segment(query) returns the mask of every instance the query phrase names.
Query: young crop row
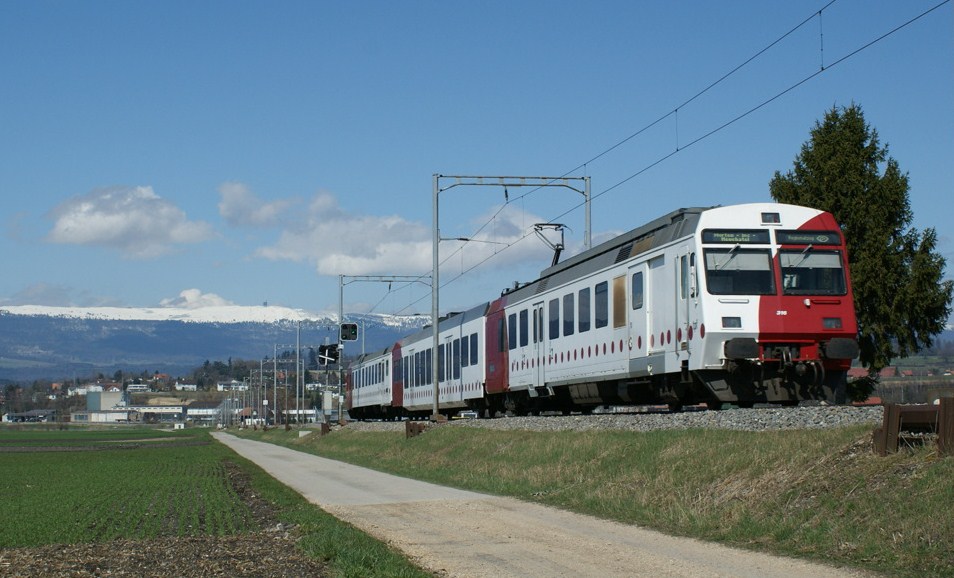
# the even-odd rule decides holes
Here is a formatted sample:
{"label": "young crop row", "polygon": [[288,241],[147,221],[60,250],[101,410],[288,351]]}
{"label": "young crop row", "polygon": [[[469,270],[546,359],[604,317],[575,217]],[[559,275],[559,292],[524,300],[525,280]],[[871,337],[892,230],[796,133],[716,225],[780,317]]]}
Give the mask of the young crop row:
{"label": "young crop row", "polygon": [[8,447],[39,446],[54,446],[58,447],[69,446],[75,447],[124,442],[171,440],[187,437],[192,437],[190,433],[180,432],[158,431],[154,429],[146,428],[124,429],[126,428],[94,429],[89,430],[75,429],[56,430],[33,428],[14,429],[5,427],[0,430],[0,448]]}
{"label": "young crop row", "polygon": [[255,522],[248,509],[232,489],[225,474],[227,451],[217,443],[197,445],[161,445],[91,451],[49,451],[0,453],[0,491],[5,498],[6,523],[0,526],[0,548],[58,543],[62,544],[112,540],[119,537],[134,538],[215,534],[226,535],[254,529]]}

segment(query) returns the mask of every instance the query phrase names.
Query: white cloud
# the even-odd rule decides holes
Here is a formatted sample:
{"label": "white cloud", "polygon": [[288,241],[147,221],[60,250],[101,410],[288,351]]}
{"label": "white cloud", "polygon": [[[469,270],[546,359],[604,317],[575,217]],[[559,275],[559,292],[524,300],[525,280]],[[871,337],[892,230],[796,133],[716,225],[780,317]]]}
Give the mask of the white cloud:
{"label": "white cloud", "polygon": [[398,216],[379,216],[350,214],[342,210],[333,195],[321,192],[311,202],[301,221],[283,232],[276,243],[258,250],[256,255],[273,260],[305,261],[313,264],[319,273],[329,275],[418,274],[430,268],[430,229],[420,224],[410,222]]}
{"label": "white cloud", "polygon": [[71,198],[54,208],[50,213],[55,222],[46,240],[54,243],[101,246],[116,249],[129,258],[148,259],[170,252],[176,245],[197,243],[208,239],[214,234],[211,225],[200,221],[189,221],[183,211],[173,204],[157,195],[150,186],[120,187],[93,190],[89,194]]}
{"label": "white cloud", "polygon": [[218,307],[234,305],[234,303],[227,300],[214,293],[203,293],[198,289],[192,289],[182,290],[177,298],[167,299],[160,300],[160,307],[169,307],[189,309],[196,309],[208,307]]}
{"label": "white cloud", "polygon": [[232,226],[268,227],[277,224],[284,211],[292,205],[292,201],[282,200],[264,204],[259,198],[255,196],[247,186],[239,182],[226,182],[219,187],[220,201],[218,205],[220,215]]}
{"label": "white cloud", "polygon": [[[399,216],[381,216],[348,213],[341,208],[334,196],[322,192],[312,200],[302,221],[283,232],[275,244],[258,249],[256,255],[269,259],[312,263],[320,275],[412,275],[427,274],[431,271],[432,224],[411,222]],[[479,217],[475,229],[485,222],[491,224],[471,236],[474,240],[462,248],[460,240],[441,242],[441,257],[451,268],[466,269],[484,261],[498,267],[513,264],[525,264],[528,260],[535,264],[547,263],[550,249],[533,235],[532,228],[522,224],[542,221],[537,216],[525,214],[512,206],[505,206],[502,210]]]}

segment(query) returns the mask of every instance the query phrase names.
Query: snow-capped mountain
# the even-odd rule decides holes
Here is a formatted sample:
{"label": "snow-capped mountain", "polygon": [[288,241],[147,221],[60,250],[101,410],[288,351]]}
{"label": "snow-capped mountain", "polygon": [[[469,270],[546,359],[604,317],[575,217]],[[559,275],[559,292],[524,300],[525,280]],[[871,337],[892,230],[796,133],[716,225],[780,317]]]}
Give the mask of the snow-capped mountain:
{"label": "snow-capped mountain", "polygon": [[283,321],[322,321],[333,320],[338,316],[334,313],[310,313],[300,309],[295,309],[279,306],[252,306],[224,305],[200,307],[161,307],[145,308],[123,307],[65,307],[22,305],[0,307],[0,314],[8,314],[26,316],[42,316],[68,318],[111,320],[160,321],[175,321],[209,323],[273,323]]}
{"label": "snow-capped mountain", "polygon": [[[101,373],[109,375],[118,369],[137,372],[155,371],[184,376],[206,361],[224,361],[228,359],[260,359],[300,343],[303,348],[337,341],[338,321],[336,312],[313,313],[279,306],[253,306],[218,305],[203,307],[158,307],[154,308],[11,306],[0,307],[0,380],[57,379]],[[359,324],[359,340],[345,345],[345,356],[382,349],[427,324],[429,317],[374,314],[345,314],[345,321]]]}

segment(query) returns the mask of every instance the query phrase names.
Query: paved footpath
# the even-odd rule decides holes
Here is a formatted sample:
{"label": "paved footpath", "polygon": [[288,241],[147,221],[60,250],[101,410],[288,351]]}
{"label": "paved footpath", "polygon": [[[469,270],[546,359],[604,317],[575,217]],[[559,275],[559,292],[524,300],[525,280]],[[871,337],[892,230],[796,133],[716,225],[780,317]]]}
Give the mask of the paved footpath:
{"label": "paved footpath", "polygon": [[741,577],[764,578],[872,576],[868,574],[669,536],[657,532],[507,498],[454,489],[382,473],[274,445],[215,432],[214,437],[254,463],[322,509],[391,545],[422,567],[442,577],[469,578],[636,577]]}

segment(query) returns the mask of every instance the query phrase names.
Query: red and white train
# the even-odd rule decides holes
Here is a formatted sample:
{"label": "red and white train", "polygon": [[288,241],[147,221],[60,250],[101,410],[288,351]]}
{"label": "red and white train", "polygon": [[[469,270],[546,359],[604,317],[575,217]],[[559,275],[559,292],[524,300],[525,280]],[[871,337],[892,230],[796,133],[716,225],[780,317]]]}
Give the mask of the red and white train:
{"label": "red and white train", "polygon": [[519,415],[549,411],[590,411],[600,405],[668,404],[672,409],[703,402],[714,408],[730,403],[745,407],[758,402],[797,404],[799,400],[822,399],[843,403],[847,372],[858,352],[856,322],[844,240],[834,216],[821,210],[784,204],[762,203],[720,207],[680,209],[544,270],[536,280],[505,291],[497,300],[439,319],[439,350],[434,354],[431,326],[377,353],[361,355],[350,367],[346,383],[347,410],[354,419],[426,416],[433,412],[432,362],[439,365],[438,409],[444,415],[471,409],[489,416],[506,411]]}

